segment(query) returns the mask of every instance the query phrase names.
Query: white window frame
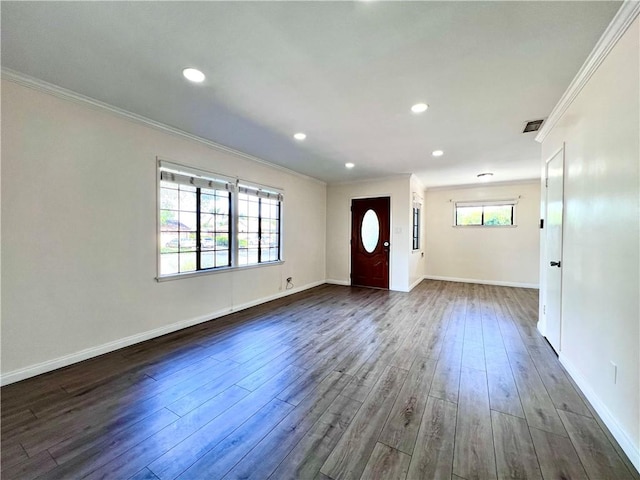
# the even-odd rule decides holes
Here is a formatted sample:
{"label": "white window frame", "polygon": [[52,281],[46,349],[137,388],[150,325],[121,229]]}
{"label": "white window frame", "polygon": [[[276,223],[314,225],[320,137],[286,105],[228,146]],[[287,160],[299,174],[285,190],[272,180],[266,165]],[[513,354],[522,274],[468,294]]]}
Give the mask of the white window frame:
{"label": "white window frame", "polygon": [[[267,267],[284,263],[283,235],[284,215],[284,193],[282,189],[268,186],[257,183],[212,172],[170,161],[158,157],[156,170],[157,174],[156,183],[156,205],[157,223],[156,234],[157,238],[156,253],[157,258],[156,279],[159,282],[197,276],[215,274],[237,270]],[[231,194],[229,225],[230,225],[229,242],[231,261],[230,266],[212,268],[179,273],[161,274],[161,176],[163,171],[172,173],[178,178],[184,181],[186,176],[191,177],[191,184],[205,188],[220,189],[227,189]],[[238,197],[240,192],[264,198],[278,199],[279,203],[278,246],[279,259],[275,261],[268,261],[238,266],[239,252],[238,234],[239,230]]]}
{"label": "white window frame", "polygon": [[[485,200],[463,201],[451,201],[453,207],[452,214],[452,226],[455,228],[513,228],[517,227],[517,209],[518,199],[506,199],[502,200]],[[507,205],[511,205],[513,209],[512,212],[512,224],[508,225],[488,225],[484,224],[476,225],[457,225],[457,207],[475,207],[498,206],[503,206]]]}

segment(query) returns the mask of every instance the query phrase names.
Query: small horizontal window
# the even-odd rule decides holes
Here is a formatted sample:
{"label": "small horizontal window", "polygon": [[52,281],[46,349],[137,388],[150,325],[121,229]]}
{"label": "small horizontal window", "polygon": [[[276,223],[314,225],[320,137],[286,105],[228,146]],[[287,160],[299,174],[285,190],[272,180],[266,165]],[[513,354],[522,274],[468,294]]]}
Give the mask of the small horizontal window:
{"label": "small horizontal window", "polygon": [[506,201],[502,202],[489,202],[485,203],[479,202],[455,202],[454,225],[457,226],[511,226],[515,225],[515,211],[516,203],[513,201]]}

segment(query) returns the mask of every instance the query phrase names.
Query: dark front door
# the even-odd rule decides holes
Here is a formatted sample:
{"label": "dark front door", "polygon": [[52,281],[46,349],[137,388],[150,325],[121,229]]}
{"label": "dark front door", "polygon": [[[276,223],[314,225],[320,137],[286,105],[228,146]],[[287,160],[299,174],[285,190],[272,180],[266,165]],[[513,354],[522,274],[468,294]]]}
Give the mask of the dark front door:
{"label": "dark front door", "polygon": [[380,198],[356,199],[352,200],[351,271],[351,284],[355,286],[363,286],[389,289],[389,283],[390,197],[378,197]]}

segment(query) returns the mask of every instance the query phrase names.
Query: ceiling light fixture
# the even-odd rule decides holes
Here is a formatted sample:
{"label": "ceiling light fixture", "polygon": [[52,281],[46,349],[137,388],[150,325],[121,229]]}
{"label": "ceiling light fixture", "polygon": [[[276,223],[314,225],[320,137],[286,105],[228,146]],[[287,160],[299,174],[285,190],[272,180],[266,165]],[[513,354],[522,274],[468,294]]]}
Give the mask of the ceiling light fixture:
{"label": "ceiling light fixture", "polygon": [[294,134],[294,138],[297,140],[301,141],[305,139],[306,139],[306,134],[301,132]]}
{"label": "ceiling light fixture", "polygon": [[439,157],[443,155],[445,153],[441,150],[436,150],[432,152],[432,156],[437,157]]}
{"label": "ceiling light fixture", "polygon": [[351,169],[355,167],[355,164],[350,162],[346,163],[345,162],[345,167],[349,169]]}
{"label": "ceiling light fixture", "polygon": [[189,80],[196,83],[200,83],[204,81],[205,79],[205,75],[200,71],[196,69],[192,68],[184,68],[183,73],[184,77]]}
{"label": "ceiling light fixture", "polygon": [[488,181],[493,175],[493,173],[489,172],[484,172],[486,173],[481,173],[476,176],[482,181]]}
{"label": "ceiling light fixture", "polygon": [[412,106],[411,109],[413,113],[421,113],[425,112],[428,108],[428,105],[425,103],[419,103]]}

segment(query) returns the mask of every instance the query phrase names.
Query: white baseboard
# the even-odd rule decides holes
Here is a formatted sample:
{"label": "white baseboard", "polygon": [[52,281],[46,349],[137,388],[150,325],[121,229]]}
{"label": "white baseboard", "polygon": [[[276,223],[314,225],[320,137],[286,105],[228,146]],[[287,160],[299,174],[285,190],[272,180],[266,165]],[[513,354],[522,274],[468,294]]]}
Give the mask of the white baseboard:
{"label": "white baseboard", "polygon": [[[324,282],[328,284],[347,286],[351,286],[351,281],[342,280],[328,279]],[[410,292],[412,288],[421,282],[424,278],[420,278],[411,286],[407,288],[392,288],[390,285],[389,290],[391,291],[406,292],[404,293]],[[363,288],[368,288],[367,286]]]}
{"label": "white baseboard", "polygon": [[330,284],[346,286],[350,286],[352,284],[348,281],[343,280],[327,279],[325,282],[325,283]]}
{"label": "white baseboard", "polygon": [[585,378],[573,364],[564,356],[560,352],[559,359],[562,364],[594,408],[602,420],[636,469],[640,473],[640,446],[634,444],[632,440],[605,404],[599,398]]}
{"label": "white baseboard", "polygon": [[518,282],[498,281],[493,280],[473,279],[450,277],[429,275],[425,275],[424,279],[438,280],[454,282],[465,283],[470,283],[490,285],[524,288],[539,289],[539,284],[522,283]]}
{"label": "white baseboard", "polygon": [[292,289],[283,291],[257,300],[234,306],[201,316],[178,322],[155,329],[137,334],[94,347],[89,348],[67,355],[26,367],[9,372],[0,376],[0,386],[6,385],[67,366],[144,341],[211,320],[264,303],[296,293],[324,284],[323,280]]}
{"label": "white baseboard", "polygon": [[424,280],[424,277],[420,278],[419,278],[409,286],[408,290],[409,292],[411,291]]}

